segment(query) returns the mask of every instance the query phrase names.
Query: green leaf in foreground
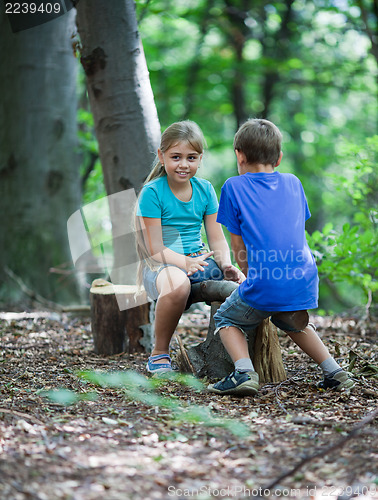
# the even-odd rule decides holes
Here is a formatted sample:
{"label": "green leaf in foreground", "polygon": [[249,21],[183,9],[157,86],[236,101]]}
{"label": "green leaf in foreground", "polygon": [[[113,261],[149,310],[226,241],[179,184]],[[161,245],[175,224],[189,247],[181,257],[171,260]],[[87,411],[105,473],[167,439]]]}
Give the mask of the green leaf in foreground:
{"label": "green leaf in foreground", "polygon": [[199,424],[209,427],[223,427],[237,436],[245,436],[249,434],[248,428],[245,424],[233,419],[214,418],[209,408],[197,405],[190,404],[190,406],[176,399],[176,395],[170,396],[162,396],[156,392],[156,388],[174,382],[191,388],[198,392],[205,388],[201,381],[190,375],[178,373],[170,373],[168,377],[154,378],[148,378],[134,371],[111,372],[83,371],[78,375],[86,381],[99,386],[120,389],[124,392],[126,398],[133,401],[137,400],[146,405],[156,407],[167,409],[171,411],[171,418],[175,421],[188,423]]}
{"label": "green leaf in foreground", "polygon": [[74,391],[68,389],[62,388],[46,391],[39,393],[44,397],[50,400],[51,402],[59,404],[63,406],[69,406],[78,402],[82,400],[88,400],[92,401],[97,399],[97,393],[93,392],[87,393],[78,393]]}

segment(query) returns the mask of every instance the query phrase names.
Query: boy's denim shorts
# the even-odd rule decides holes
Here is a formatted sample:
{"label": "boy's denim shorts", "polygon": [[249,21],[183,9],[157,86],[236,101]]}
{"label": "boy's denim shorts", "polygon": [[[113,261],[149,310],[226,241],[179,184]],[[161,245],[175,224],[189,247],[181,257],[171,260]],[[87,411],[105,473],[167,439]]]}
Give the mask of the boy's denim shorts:
{"label": "boy's denim shorts", "polygon": [[214,316],[215,328],[215,334],[222,328],[233,326],[238,328],[247,335],[253,335],[258,325],[265,319],[270,317],[273,324],[284,331],[293,333],[302,331],[308,325],[308,315],[307,311],[281,312],[283,311],[261,311],[251,306],[241,299],[237,288],[232,293],[220,307]]}
{"label": "boy's denim shorts", "polygon": [[[203,281],[211,280],[219,281],[224,279],[223,274],[221,270],[218,266],[213,258],[210,257],[205,260],[209,265],[204,267],[204,271],[200,270],[188,277],[192,285]],[[143,284],[148,296],[153,300],[157,300],[159,295],[156,284],[157,279],[158,275],[163,268],[168,267],[178,267],[170,264],[164,264],[156,270],[151,270],[148,266],[144,266],[143,271]]]}

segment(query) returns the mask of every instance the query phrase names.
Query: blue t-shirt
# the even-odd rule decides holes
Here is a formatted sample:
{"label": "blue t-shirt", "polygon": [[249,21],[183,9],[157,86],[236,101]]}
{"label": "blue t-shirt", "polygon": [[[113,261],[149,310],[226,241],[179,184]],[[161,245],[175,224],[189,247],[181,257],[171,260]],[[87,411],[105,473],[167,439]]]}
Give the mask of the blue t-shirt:
{"label": "blue t-shirt", "polygon": [[201,234],[201,229],[204,216],[216,213],[218,209],[218,202],[216,194],[213,187],[210,182],[204,179],[193,177],[190,180],[192,187],[192,196],[190,201],[186,202],[180,200],[172,193],[167,180],[167,176],[163,176],[155,179],[146,184],[143,188],[140,195],[138,203],[137,215],[145,217],[161,219],[163,240],[164,245],[172,250],[181,254],[187,254],[199,251],[202,247]]}
{"label": "blue t-shirt", "polygon": [[292,311],[316,308],[318,304],[318,277],[316,263],[305,238],[305,221],[311,216],[301,182],[297,177],[291,174],[274,173],[249,173],[228,179],[222,188],[217,221],[225,225],[232,234],[241,235],[246,247],[248,262],[248,277],[239,287],[239,296],[251,306],[264,311]]}

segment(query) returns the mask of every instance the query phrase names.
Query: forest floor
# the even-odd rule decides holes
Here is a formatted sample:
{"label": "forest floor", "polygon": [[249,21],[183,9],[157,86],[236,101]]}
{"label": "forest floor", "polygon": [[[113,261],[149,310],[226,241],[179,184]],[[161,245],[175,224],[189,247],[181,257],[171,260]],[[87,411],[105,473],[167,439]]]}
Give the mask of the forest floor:
{"label": "forest floor", "polygon": [[[284,383],[264,385],[256,397],[218,397],[185,380],[166,380],[155,386],[145,376],[146,354],[102,357],[94,353],[89,318],[55,313],[31,312],[27,314],[0,313],[0,500],[108,500],[188,498],[246,498],[365,499],[378,498],[378,431],[371,414],[377,410],[378,348],[376,344],[377,323],[362,329],[354,317],[312,317],[320,336],[343,366],[351,369],[357,386],[349,395],[317,390],[315,385],[321,378],[318,368],[284,336],[279,337],[288,378]],[[178,330],[186,346],[205,338],[209,316],[207,307],[184,314]],[[93,378],[83,378],[83,371],[113,373],[113,383],[96,385]],[[121,387],[119,370],[129,377]],[[172,341],[173,347],[177,351],[177,341]]]}

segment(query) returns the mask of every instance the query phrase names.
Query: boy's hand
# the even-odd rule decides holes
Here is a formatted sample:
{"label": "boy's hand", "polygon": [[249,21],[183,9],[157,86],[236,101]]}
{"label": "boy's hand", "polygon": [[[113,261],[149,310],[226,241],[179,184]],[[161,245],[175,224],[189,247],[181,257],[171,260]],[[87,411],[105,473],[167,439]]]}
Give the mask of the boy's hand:
{"label": "boy's hand", "polygon": [[194,274],[198,271],[204,271],[204,266],[208,266],[209,265],[205,260],[210,257],[214,254],[214,250],[209,252],[205,253],[197,257],[187,257],[186,260],[186,266],[187,276],[190,276]]}
{"label": "boy's hand", "polygon": [[240,284],[246,279],[245,275],[237,268],[236,267],[232,265],[228,265],[223,269],[223,273],[225,280],[234,281]]}

